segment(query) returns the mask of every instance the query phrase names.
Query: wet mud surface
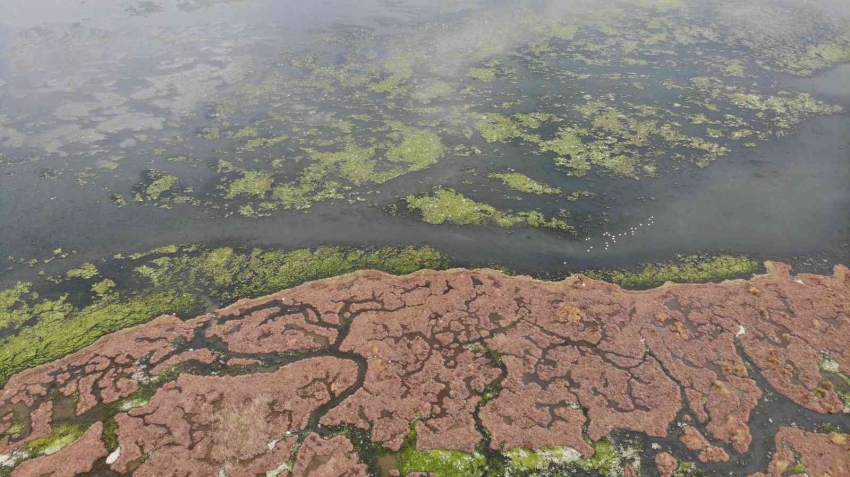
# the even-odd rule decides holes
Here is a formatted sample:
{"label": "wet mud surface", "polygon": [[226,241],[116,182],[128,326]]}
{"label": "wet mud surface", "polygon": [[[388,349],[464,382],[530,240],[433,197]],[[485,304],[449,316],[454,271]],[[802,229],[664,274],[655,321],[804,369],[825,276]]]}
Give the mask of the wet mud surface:
{"label": "wet mud surface", "polygon": [[[839,265],[832,276],[792,275],[788,266],[772,262],[767,275],[715,284],[673,284],[635,293],[579,275],[560,282],[541,282],[486,270],[425,272],[399,277],[369,271],[311,283],[183,321],[169,316],[107,336],[78,353],[15,375],[4,387],[0,410],[3,464],[14,475],[204,475],[397,475],[402,471],[435,471],[447,475],[687,475],[787,475],[787,469],[809,469],[810,475],[846,475],[850,456],[847,425],[850,355],[844,338],[850,326],[850,270]],[[424,457],[442,456],[442,471]]]}

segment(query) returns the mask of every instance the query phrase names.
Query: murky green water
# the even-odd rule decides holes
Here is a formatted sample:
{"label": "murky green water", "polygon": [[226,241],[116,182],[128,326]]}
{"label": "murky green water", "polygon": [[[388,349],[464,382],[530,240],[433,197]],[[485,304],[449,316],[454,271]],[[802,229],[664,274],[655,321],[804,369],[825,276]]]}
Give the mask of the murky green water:
{"label": "murky green water", "polygon": [[156,0],[139,2],[2,2],[0,57],[0,256],[7,257],[4,284],[32,277],[54,250],[74,251],[68,266],[176,243],[294,248],[328,245],[373,246],[404,244],[429,245],[465,263],[498,263],[525,273],[553,273],[596,267],[617,267],[704,251],[793,261],[803,268],[820,270],[848,261],[850,229],[850,69],[850,32],[846,8],[826,3],[642,0],[595,2],[525,1],[439,1],[357,2]]}

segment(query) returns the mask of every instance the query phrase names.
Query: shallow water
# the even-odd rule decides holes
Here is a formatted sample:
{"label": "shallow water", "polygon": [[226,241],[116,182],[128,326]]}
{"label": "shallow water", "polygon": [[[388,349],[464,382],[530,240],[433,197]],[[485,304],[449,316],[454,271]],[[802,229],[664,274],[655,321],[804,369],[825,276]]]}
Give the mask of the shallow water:
{"label": "shallow water", "polygon": [[[685,82],[710,70],[699,56],[750,54],[709,40],[697,48],[683,42],[670,68],[576,63],[575,56],[558,57],[543,75],[515,55],[534,40],[514,17],[517,6],[502,2],[407,1],[403,2],[291,1],[16,2],[0,1],[0,154],[0,256],[43,259],[58,247],[77,251],[78,262],[177,243],[296,247],[339,245],[428,244],[464,262],[501,264],[528,273],[556,273],[593,267],[625,266],[699,251],[745,253],[759,258],[792,261],[803,269],[821,270],[850,261],[850,115],[846,112],[804,118],[790,134],[734,149],[703,167],[662,155],[658,160],[659,173],[626,178],[597,167],[585,177],[570,177],[533,144],[516,139],[493,144],[457,133],[473,121],[466,117],[452,124],[448,116],[472,111],[565,113],[585,101],[583,95],[617,94],[617,102],[645,102],[675,111],[679,93],[661,86],[662,80]],[[435,130],[446,147],[478,147],[482,153],[460,157],[448,152],[436,164],[381,183],[357,187],[344,199],[317,201],[304,211],[278,208],[259,218],[239,216],[245,197],[225,198],[223,191],[234,182],[216,171],[216,161],[243,159],[237,166],[272,171],[277,184],[295,178],[305,166],[304,150],[319,147],[339,152],[344,136],[362,145],[389,133],[373,126],[386,118]],[[291,82],[298,75],[282,56],[292,52],[322,51],[322,65],[367,65],[381,72],[386,60],[415,46],[419,37],[428,48],[414,52],[413,94],[421,93],[434,78],[417,70],[419,63],[440,66],[439,80],[474,87],[407,103],[366,92],[354,103],[349,94]],[[506,211],[538,210],[551,219],[564,207],[571,211],[575,236],[543,228],[427,224],[399,199],[408,194],[427,194],[436,186],[447,187]],[[809,92],[819,100],[850,107],[846,64],[805,79],[748,65],[746,78],[728,77],[723,81],[741,88],[757,85],[766,95],[778,91]],[[511,168],[566,191],[587,189],[597,196],[573,201],[506,190],[486,174]],[[239,149],[236,130],[259,123],[262,137],[309,125],[324,142],[272,145],[258,151]],[[167,170],[193,191],[179,193],[198,202],[194,206],[176,203],[176,188],[164,200],[132,196],[146,184],[148,170]],[[492,50],[497,81],[478,83],[465,76],[466,69],[488,62],[468,54],[469,44]],[[567,19],[578,3],[521,2],[524,14]],[[368,109],[373,118],[352,133],[330,127],[331,122]],[[270,115],[294,118],[296,123],[262,129]],[[203,131],[215,123],[222,128],[221,139],[202,139]],[[34,270],[8,270],[2,281],[20,280]],[[544,140],[555,135],[562,122],[539,129]],[[676,120],[686,134],[699,130],[680,115]],[[268,165],[275,156],[287,158],[278,170]],[[604,233],[625,234],[606,246]],[[118,208],[113,196],[120,195],[129,204]],[[390,205],[402,208],[400,214],[388,213]],[[553,39],[554,48],[573,48]],[[493,107],[504,100],[513,104],[506,108]],[[642,57],[652,60],[662,54],[651,52]],[[437,104],[442,113],[422,109]],[[508,26],[518,33],[498,33]],[[667,14],[656,10],[648,18]]]}

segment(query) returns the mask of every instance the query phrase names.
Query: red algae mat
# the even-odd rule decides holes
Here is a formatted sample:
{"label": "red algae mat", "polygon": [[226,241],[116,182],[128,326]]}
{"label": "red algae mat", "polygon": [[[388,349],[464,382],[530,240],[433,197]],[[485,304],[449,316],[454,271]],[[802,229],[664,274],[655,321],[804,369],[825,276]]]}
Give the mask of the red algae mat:
{"label": "red algae mat", "polygon": [[[400,277],[370,271],[311,283],[185,321],[170,315],[105,337],[78,353],[14,376],[5,386],[0,403],[0,459],[16,476],[71,476],[89,472],[143,476],[251,476],[262,474],[289,476],[367,476],[367,467],[347,437],[327,431],[345,426],[360,428],[389,450],[399,450],[415,424],[417,450],[446,449],[474,452],[482,442],[495,450],[570,446],[586,457],[593,455],[591,443],[620,430],[661,438],[675,436],[687,452],[675,456],[660,448],[640,469],[627,463],[624,475],[673,475],[681,459],[720,464],[752,450],[751,414],[767,394],[778,393],[808,412],[840,416],[849,412],[825,369],[850,371],[850,270],[839,265],[832,276],[791,275],[789,266],[770,263],[768,275],[716,284],[670,285],[637,293],[578,275],[554,284],[487,270],[422,272]],[[784,476],[803,472],[811,476],[850,477],[850,436],[837,432],[817,432],[785,426],[769,437],[772,456],[757,476]],[[28,446],[60,431],[69,422],[85,429],[77,439],[41,455],[24,455]]]}

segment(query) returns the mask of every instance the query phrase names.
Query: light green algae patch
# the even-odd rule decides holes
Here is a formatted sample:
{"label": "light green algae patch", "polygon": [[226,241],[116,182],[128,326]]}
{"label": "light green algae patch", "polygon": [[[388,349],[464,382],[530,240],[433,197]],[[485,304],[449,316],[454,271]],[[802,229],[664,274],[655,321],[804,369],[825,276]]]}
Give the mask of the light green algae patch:
{"label": "light green algae patch", "polygon": [[173,175],[167,174],[161,171],[151,170],[146,173],[147,179],[147,185],[141,184],[137,187],[137,191],[134,196],[136,201],[143,201],[147,200],[154,201],[159,200],[163,194],[172,190],[177,185],[179,181],[177,177]]}
{"label": "light green algae patch", "polygon": [[507,173],[493,173],[488,176],[500,180],[511,189],[522,192],[539,195],[545,194],[556,195],[562,195],[563,192],[558,188],[548,186],[547,184],[536,181],[523,174],[512,172]]}
{"label": "light green algae patch", "polygon": [[682,257],[675,261],[648,264],[636,269],[610,270],[590,270],[582,273],[592,278],[612,282],[625,288],[636,289],[643,289],[661,286],[666,282],[689,283],[701,283],[750,276],[758,272],[762,267],[761,263],[746,256],[723,255],[704,257],[696,255]]}
{"label": "light green algae patch", "polygon": [[398,469],[403,476],[413,472],[435,473],[439,477],[478,477],[483,476],[486,469],[486,458],[478,453],[470,454],[458,451],[437,449],[423,452],[415,450],[416,432],[412,431],[399,452],[398,457]]}
{"label": "light green algae patch", "polygon": [[470,68],[468,72],[468,76],[479,81],[486,82],[490,82],[496,80],[496,73],[494,70],[487,68]]}
{"label": "light green algae patch", "polygon": [[274,146],[282,143],[290,138],[286,135],[279,136],[268,138],[253,138],[248,140],[242,148],[248,151],[253,151],[259,148],[265,148]]}
{"label": "light green algae patch", "polygon": [[33,441],[27,444],[24,449],[31,456],[55,454],[81,437],[85,432],[88,426],[84,423],[74,425],[72,424],[56,424],[52,426],[52,431],[50,435]]}
{"label": "light green algae patch", "polygon": [[68,303],[66,295],[56,300],[36,299],[16,303],[14,307],[0,310],[0,319],[3,324],[4,337],[0,339],[0,383],[5,383],[13,374],[28,368],[53,361],[93,343],[99,337],[127,327],[143,323],[162,314],[173,313],[183,314],[197,309],[199,305],[198,299],[192,295],[178,292],[161,292],[150,291],[132,295],[110,293],[94,298],[93,304],[80,308]]}
{"label": "light green algae patch", "polygon": [[533,451],[522,448],[516,448],[509,450],[504,453],[509,461],[507,469],[507,473],[510,475],[522,472],[528,470],[536,470],[545,469],[553,465],[558,465],[560,466],[575,463],[582,459],[581,455],[577,450],[567,447],[544,447]]}
{"label": "light green algae patch", "polygon": [[619,477],[622,473],[622,462],[621,453],[614,442],[606,438],[593,443],[594,453],[590,458],[580,460],[578,464],[581,469],[588,471],[593,470],[597,471],[605,477]]}
{"label": "light green algae patch", "polygon": [[229,184],[228,189],[225,195],[226,199],[233,199],[237,197],[263,197],[269,192],[274,182],[273,177],[268,172],[247,170],[242,172],[242,177]]}
{"label": "light green algae patch", "polygon": [[336,172],[344,178],[356,185],[361,185],[374,179],[377,162],[374,158],[375,148],[360,147],[352,143],[348,143],[344,150],[335,153],[321,152],[313,152],[311,156],[313,162],[305,174],[308,178],[312,175],[325,177],[332,172]]}
{"label": "light green algae patch", "polygon": [[502,453],[508,462],[503,475],[509,477],[539,477],[569,475],[582,475],[586,472],[594,472],[606,477],[622,477],[625,462],[629,462],[636,470],[640,471],[640,453],[639,449],[628,444],[619,445],[609,438],[604,438],[599,441],[591,444],[594,449],[594,454],[586,459],[577,450],[567,447],[545,447],[534,450],[518,448],[508,450]]}
{"label": "light green algae patch", "polygon": [[493,225],[504,227],[529,226],[555,229],[565,231],[572,231],[572,226],[562,219],[557,218],[547,219],[541,212],[521,212],[515,213],[503,212],[490,205],[476,202],[451,189],[436,189],[432,195],[416,196],[409,196],[404,199],[407,203],[408,207],[421,213],[422,220],[431,224],[442,224],[447,223],[459,225],[474,225],[478,226]]}
{"label": "light green algae patch", "polygon": [[66,277],[71,278],[76,278],[89,279],[97,275],[98,271],[95,265],[91,263],[85,263],[77,268],[69,270],[66,274]]}
{"label": "light green algae patch", "polygon": [[445,149],[439,136],[433,132],[411,128],[397,122],[390,122],[389,126],[403,135],[403,140],[398,144],[390,148],[386,154],[386,159],[393,163],[407,163],[406,172],[410,172],[424,170],[436,163],[444,153]]}
{"label": "light green algae patch", "polygon": [[516,138],[520,138],[530,142],[538,142],[541,138],[530,131],[539,128],[548,122],[557,122],[562,120],[554,115],[541,112],[507,115],[496,113],[490,113],[479,115],[476,124],[477,130],[488,143],[497,142],[505,142]]}

